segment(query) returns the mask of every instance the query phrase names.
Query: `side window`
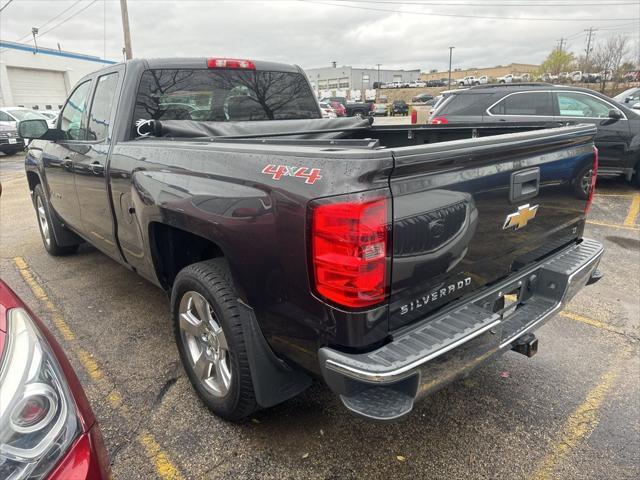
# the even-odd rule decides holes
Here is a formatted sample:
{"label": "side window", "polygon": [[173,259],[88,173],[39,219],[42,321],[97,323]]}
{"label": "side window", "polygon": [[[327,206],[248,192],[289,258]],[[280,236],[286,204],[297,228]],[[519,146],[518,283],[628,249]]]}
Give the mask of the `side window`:
{"label": "side window", "polygon": [[112,110],[114,103],[114,99],[116,88],[118,81],[118,73],[113,73],[99,77],[97,83],[90,112],[87,137],[88,140],[103,140],[108,137],[109,125]]}
{"label": "side window", "polygon": [[61,114],[61,118],[60,129],[66,134],[66,138],[70,140],[85,140],[85,134],[81,124],[83,115],[87,107],[87,102],[89,90],[91,83],[90,79],[77,87],[68,100]]}
{"label": "side window", "polygon": [[558,92],[556,95],[560,116],[575,117],[608,118],[609,112],[613,107],[598,99],[592,96],[575,92]]}
{"label": "side window", "polygon": [[0,110],[0,121],[10,122],[14,121],[9,115],[4,112],[1,112]]}
{"label": "side window", "polygon": [[530,116],[553,116],[553,111],[551,99],[551,95],[547,92],[526,92],[509,95],[490,109],[490,113],[494,115],[507,115]]}

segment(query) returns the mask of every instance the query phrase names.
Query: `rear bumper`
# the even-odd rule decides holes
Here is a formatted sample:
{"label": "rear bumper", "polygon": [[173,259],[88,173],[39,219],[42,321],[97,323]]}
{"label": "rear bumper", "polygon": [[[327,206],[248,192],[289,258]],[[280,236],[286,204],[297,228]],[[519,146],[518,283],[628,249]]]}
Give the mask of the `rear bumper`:
{"label": "rear bumper", "polygon": [[[326,383],[339,396],[346,407],[355,413],[374,420],[394,420],[408,414],[416,401],[466,374],[492,357],[511,349],[519,339],[541,326],[562,308],[594,275],[604,250],[602,244],[585,238],[581,243],[564,249],[546,260],[516,274],[433,317],[428,318],[395,336],[391,342],[376,350],[360,354],[346,353],[326,347],[319,349],[320,367]],[[491,310],[496,300],[513,291],[519,291],[518,308],[508,316]]]}

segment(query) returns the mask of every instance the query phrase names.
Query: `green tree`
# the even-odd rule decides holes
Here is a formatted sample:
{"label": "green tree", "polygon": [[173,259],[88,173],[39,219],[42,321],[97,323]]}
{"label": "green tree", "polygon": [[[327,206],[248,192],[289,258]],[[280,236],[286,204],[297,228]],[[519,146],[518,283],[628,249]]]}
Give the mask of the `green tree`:
{"label": "green tree", "polygon": [[540,65],[540,74],[549,73],[555,75],[557,75],[562,72],[567,72],[573,69],[574,59],[573,53],[564,51],[558,48],[554,48],[550,53],[544,62]]}

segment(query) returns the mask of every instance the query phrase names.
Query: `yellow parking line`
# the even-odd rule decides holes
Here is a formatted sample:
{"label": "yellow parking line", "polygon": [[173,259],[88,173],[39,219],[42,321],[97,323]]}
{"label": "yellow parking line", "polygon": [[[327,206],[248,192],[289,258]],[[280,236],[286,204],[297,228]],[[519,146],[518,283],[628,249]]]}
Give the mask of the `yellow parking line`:
{"label": "yellow parking line", "polygon": [[566,311],[562,311],[559,315],[566,318],[593,326],[602,329],[616,333],[625,333],[608,324],[597,320],[593,319],[571,312]]}
{"label": "yellow parking line", "polygon": [[627,215],[622,225],[629,226],[634,226],[639,213],[640,213],[640,194],[635,194],[633,198],[632,202]]}
{"label": "yellow parking line", "polygon": [[144,433],[138,437],[140,442],[145,448],[148,456],[154,461],[157,472],[163,480],[175,480],[182,479],[183,477],[169,460],[166,455],[162,450],[160,446],[149,433]]}
{"label": "yellow parking line", "polygon": [[87,351],[83,349],[79,349],[77,353],[80,361],[83,366],[90,376],[94,381],[98,381],[102,379],[103,375],[97,363],[93,358]]}
{"label": "yellow parking line", "polygon": [[620,361],[624,355],[622,353],[607,372],[602,375],[599,382],[588,394],[585,400],[568,418],[562,430],[556,439],[551,445],[550,452],[544,457],[535,473],[531,476],[531,480],[545,480],[555,478],[554,473],[558,466],[571,452],[575,448],[594,431],[599,421],[599,410],[618,375]]}
{"label": "yellow parking line", "polygon": [[[110,382],[107,381],[103,372],[96,361],[89,352],[77,345],[76,336],[65,321],[56,306],[36,279],[26,261],[21,257],[15,257],[13,260],[21,275],[37,299],[43,303],[47,311],[51,313],[53,324],[67,342],[92,381],[101,386],[102,390],[111,390],[107,397],[108,402],[121,416],[130,421],[133,417],[123,401],[121,394],[116,390],[109,387]],[[139,436],[138,440],[145,450],[149,458],[154,464],[156,472],[161,480],[183,480],[183,476],[170,460],[168,456],[150,433],[146,432]]]}
{"label": "yellow parking line", "polygon": [[601,193],[597,193],[597,191],[596,190],[595,196],[608,197],[617,197],[630,198],[634,196],[636,194],[631,193],[627,194],[617,194]]}
{"label": "yellow parking line", "polygon": [[588,220],[586,223],[595,225],[608,227],[612,228],[629,230],[636,231],[640,231],[640,227],[624,225],[614,224],[604,222],[600,222],[592,220]]}

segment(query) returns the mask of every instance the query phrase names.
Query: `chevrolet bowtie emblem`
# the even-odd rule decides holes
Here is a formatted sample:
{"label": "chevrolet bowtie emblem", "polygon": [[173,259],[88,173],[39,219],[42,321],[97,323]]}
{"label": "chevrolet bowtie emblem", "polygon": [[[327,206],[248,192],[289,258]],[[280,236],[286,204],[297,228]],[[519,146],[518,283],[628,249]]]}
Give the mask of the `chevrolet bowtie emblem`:
{"label": "chevrolet bowtie emblem", "polygon": [[531,206],[527,204],[518,207],[518,211],[515,213],[509,214],[506,218],[502,229],[507,229],[513,227],[517,230],[527,225],[527,223],[531,220],[536,216],[537,210],[539,205]]}

